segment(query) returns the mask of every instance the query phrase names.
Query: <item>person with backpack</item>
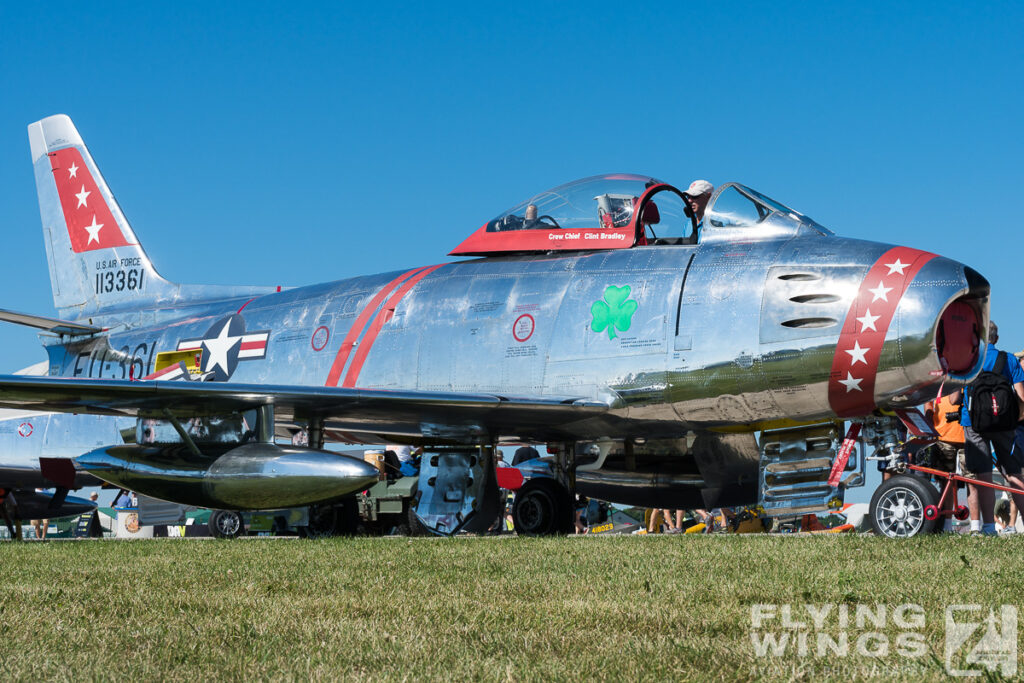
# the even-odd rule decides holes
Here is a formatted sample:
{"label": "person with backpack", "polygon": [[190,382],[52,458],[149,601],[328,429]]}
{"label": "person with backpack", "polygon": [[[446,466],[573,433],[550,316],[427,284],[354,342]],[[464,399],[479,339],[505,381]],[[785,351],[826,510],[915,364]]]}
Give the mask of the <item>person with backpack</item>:
{"label": "person with backpack", "polygon": [[[957,392],[950,398],[953,405],[960,404],[960,422],[964,429],[965,444],[962,468],[964,476],[984,482],[992,482],[993,454],[1009,485],[1024,489],[1023,462],[1014,449],[1015,431],[1020,421],[1021,408],[1024,403],[1024,371],[1013,355],[997,349],[998,329],[994,322],[989,321],[988,342],[981,374],[961,392]],[[968,505],[970,513],[970,531],[995,535],[994,512],[995,497],[993,488],[968,484]],[[1018,507],[1024,504],[1024,496],[1014,494]],[[962,392],[965,400],[959,399]]]}

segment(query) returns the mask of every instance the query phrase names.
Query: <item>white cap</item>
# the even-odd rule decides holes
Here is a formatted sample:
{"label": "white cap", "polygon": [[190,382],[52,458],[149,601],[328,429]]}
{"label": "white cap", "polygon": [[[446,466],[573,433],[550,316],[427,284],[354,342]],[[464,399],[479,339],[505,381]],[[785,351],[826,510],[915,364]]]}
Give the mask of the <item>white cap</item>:
{"label": "white cap", "polygon": [[386,449],[394,452],[398,458],[399,461],[403,463],[410,462],[413,460],[411,447],[407,445],[387,445]]}
{"label": "white cap", "polygon": [[706,194],[710,194],[714,191],[714,186],[706,180],[694,180],[686,191],[689,196],[694,197],[700,196]]}

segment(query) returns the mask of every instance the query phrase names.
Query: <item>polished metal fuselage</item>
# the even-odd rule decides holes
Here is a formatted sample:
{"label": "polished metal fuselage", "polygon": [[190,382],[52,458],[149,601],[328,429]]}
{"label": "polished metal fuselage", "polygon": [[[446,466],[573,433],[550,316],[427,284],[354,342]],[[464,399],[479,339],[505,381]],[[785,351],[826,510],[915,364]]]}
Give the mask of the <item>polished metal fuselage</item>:
{"label": "polished metal fuselage", "polygon": [[[674,438],[699,429],[756,429],[774,424],[834,419],[827,388],[843,320],[868,270],[890,245],[832,236],[800,224],[705,232],[699,245],[645,246],[609,251],[493,257],[446,264],[424,276],[394,301],[375,335],[357,330],[346,356],[343,344],[363,315],[376,313],[371,300],[402,272],[355,278],[259,296],[193,305],[178,303],[94,321],[112,327],[110,334],[72,344],[49,340],[50,374],[80,377],[139,378],[154,372],[156,354],[211,334],[221,319],[239,312],[248,331],[267,331],[265,355],[260,359],[230,358],[223,364],[232,383],[324,386],[341,359],[341,386],[450,392],[489,392],[508,396],[577,398],[607,402],[612,408],[610,419],[573,426],[576,438],[627,437]],[[970,290],[963,264],[939,256],[927,262],[906,289],[886,335],[874,382],[873,406],[920,403],[947,379],[935,349],[936,324],[944,307]],[[595,310],[615,305],[626,286],[634,311],[614,325]],[[389,436],[387,427],[362,428],[356,423],[334,425],[352,432]],[[408,438],[417,430],[397,424],[390,433]],[[353,370],[364,345],[362,365]]]}
{"label": "polished metal fuselage", "polygon": [[[651,178],[614,174],[569,185],[632,183],[630,194],[615,195],[629,211],[629,223],[606,225],[609,185],[591,221],[588,209],[573,208],[581,229],[547,214],[542,228],[519,219],[522,234],[481,232],[466,253],[489,255],[480,258],[279,291],[263,287],[209,287],[171,283],[154,269],[69,117],[57,114],[28,126],[55,305],[62,320],[34,319],[55,333],[45,337],[49,376],[158,380],[154,383],[9,381],[13,406],[88,411],[169,420],[184,443],[192,440],[177,419],[240,417],[230,411],[260,409],[259,443],[270,446],[271,435],[308,428],[313,453],[328,440],[466,446],[506,441],[547,442],[562,458],[557,476],[572,488],[574,447],[593,440],[608,468],[604,481],[622,487],[665,481],[638,475],[656,473],[699,474],[705,507],[755,500],[759,452],[752,431],[862,417],[881,407],[912,405],[977,374],[987,317],[988,283],[960,263],[914,249],[837,237],[814,221],[744,186],[725,182],[711,195],[702,224],[685,219],[684,194]],[[111,467],[136,475],[161,458],[140,438],[139,448],[85,446],[76,462],[116,483]],[[223,462],[259,489],[269,475],[301,481],[325,473],[261,453]],[[176,476],[224,484],[216,458],[191,444],[186,459],[164,450],[159,485]],[[222,393],[203,385],[168,386],[173,380],[222,382]],[[362,476],[339,467],[325,478]]]}

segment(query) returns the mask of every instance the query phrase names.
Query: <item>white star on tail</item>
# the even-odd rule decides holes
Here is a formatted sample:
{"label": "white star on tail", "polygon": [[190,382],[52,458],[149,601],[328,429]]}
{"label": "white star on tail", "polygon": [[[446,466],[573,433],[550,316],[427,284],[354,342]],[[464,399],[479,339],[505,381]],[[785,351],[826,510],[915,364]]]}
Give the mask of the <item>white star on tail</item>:
{"label": "white star on tail", "polygon": [[851,373],[848,371],[846,380],[839,380],[839,383],[844,385],[848,394],[851,391],[862,391],[859,385],[863,380],[863,378],[853,378]]}
{"label": "white star on tail", "polygon": [[104,224],[97,224],[95,214],[92,220],[92,224],[88,226],[84,226],[89,235],[89,238],[87,244],[91,244],[93,242],[99,242],[99,232],[103,225]]}
{"label": "white star on tail", "polygon": [[904,269],[910,265],[901,262],[898,257],[894,263],[883,264],[889,269],[888,275],[897,274],[904,275]]}
{"label": "white star on tail", "polygon": [[83,184],[80,193],[75,195],[79,200],[78,204],[76,208],[80,208],[87,205],[87,197],[92,193],[89,191],[85,191]]}
{"label": "white star on tail", "polygon": [[880,299],[887,302],[887,294],[894,288],[888,288],[884,287],[883,283],[879,282],[878,286],[874,289],[868,289],[867,291],[871,292],[873,296],[872,302],[876,301]]}
{"label": "white star on tail", "polygon": [[865,354],[871,349],[859,347],[859,343],[856,340],[853,348],[845,351],[847,353],[851,355],[851,367],[859,362],[862,362],[866,364]]}
{"label": "white star on tail", "polygon": [[76,178],[78,168],[73,162],[73,165],[68,169],[69,171],[69,180],[72,178]]}
{"label": "white star on tail", "polygon": [[870,314],[870,309],[867,309],[865,315],[855,319],[862,325],[861,331],[862,333],[868,329],[878,332],[875,323],[880,317],[876,315],[874,316]]}
{"label": "white star on tail", "polygon": [[209,352],[209,360],[203,370],[212,371],[217,367],[221,367],[226,375],[230,375],[232,370],[229,366],[228,355],[234,346],[241,343],[242,336],[229,336],[228,332],[231,321],[229,317],[224,323],[216,338],[202,340],[202,344]]}

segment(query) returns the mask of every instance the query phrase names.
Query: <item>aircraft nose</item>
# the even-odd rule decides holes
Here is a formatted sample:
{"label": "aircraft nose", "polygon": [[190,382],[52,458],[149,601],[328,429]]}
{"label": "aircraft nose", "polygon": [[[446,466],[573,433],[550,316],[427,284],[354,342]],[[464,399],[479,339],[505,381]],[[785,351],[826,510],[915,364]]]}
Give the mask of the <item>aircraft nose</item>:
{"label": "aircraft nose", "polygon": [[934,398],[934,391],[925,396],[938,383],[951,380],[953,385],[969,381],[980,371],[989,313],[990,284],[980,273],[966,265],[945,257],[935,257],[923,266],[908,287],[897,309],[898,361],[904,373],[903,387],[894,386],[898,383],[894,377],[891,389],[895,393],[917,390],[920,398]]}
{"label": "aircraft nose", "polygon": [[862,415],[875,407],[896,407],[919,404],[934,398],[940,385],[953,379],[946,385],[950,390],[976,376],[983,359],[981,345],[988,319],[989,283],[976,271],[954,260],[908,247],[893,246],[877,258],[861,280],[839,336],[829,382],[829,404],[838,416]]}

